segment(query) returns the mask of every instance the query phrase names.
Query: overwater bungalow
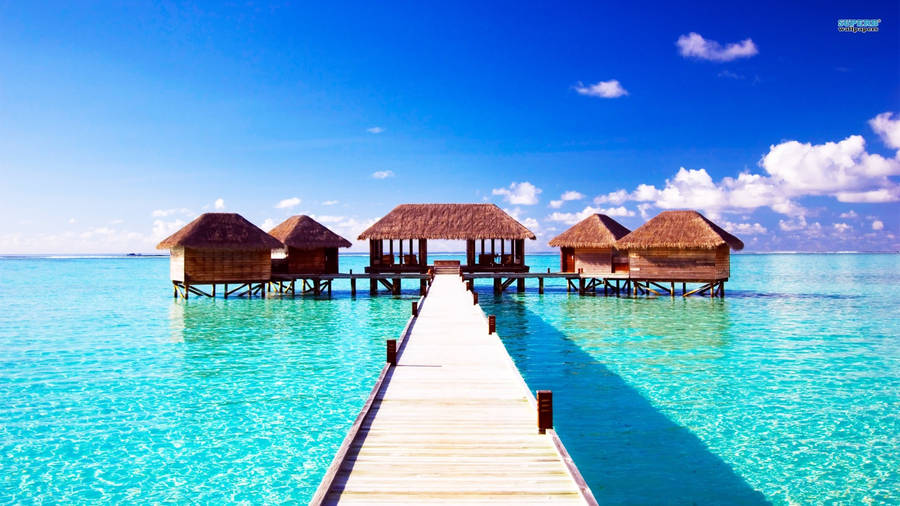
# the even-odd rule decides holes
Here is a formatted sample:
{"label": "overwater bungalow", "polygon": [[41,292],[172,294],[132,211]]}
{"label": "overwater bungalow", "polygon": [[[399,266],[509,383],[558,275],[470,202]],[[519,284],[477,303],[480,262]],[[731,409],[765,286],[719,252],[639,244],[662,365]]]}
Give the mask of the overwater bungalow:
{"label": "overwater bungalow", "polygon": [[744,246],[741,240],[726,231],[696,211],[683,210],[679,211],[664,211],[624,237],[618,240],[615,248],[628,251],[630,279],[657,282],[700,282],[705,284],[693,292],[710,291],[710,295],[723,294],[724,283],[730,277],[730,249],[739,250]]}
{"label": "overwater bungalow", "polygon": [[616,242],[631,231],[605,214],[592,214],[554,238],[549,243],[550,247],[560,247],[560,258],[561,272],[566,272],[590,274],[610,274],[619,272],[623,273],[628,272],[628,258],[626,253],[621,253],[615,247]]}
{"label": "overwater bungalow", "polygon": [[370,241],[370,265],[365,271],[373,273],[385,273],[426,272],[428,268],[427,240],[466,240],[466,265],[461,266],[462,272],[527,272],[529,268],[525,263],[525,239],[536,239],[533,233],[494,204],[404,204],[398,206],[362,233],[358,239]]}
{"label": "overwater bungalow", "polygon": [[297,215],[289,218],[268,232],[270,235],[285,244],[285,249],[272,257],[272,269],[273,273],[296,274],[338,274],[338,249],[352,246],[350,242],[307,215]]}
{"label": "overwater bungalow", "polygon": [[[284,248],[283,243],[268,234],[238,214],[234,213],[204,213],[158,244],[157,249],[170,249],[170,274],[176,293],[186,297],[189,292],[198,295],[215,295],[215,284],[239,283],[239,287],[262,292],[271,275],[271,250]],[[193,285],[212,285],[212,293],[202,292]]]}

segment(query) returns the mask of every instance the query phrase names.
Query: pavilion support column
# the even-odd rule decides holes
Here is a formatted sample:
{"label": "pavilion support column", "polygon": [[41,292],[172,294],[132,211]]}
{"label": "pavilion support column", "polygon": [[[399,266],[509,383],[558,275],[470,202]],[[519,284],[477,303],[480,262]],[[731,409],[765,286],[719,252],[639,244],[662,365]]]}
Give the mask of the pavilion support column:
{"label": "pavilion support column", "polygon": [[419,239],[419,265],[423,267],[428,266],[427,251],[427,239]]}
{"label": "pavilion support column", "polygon": [[476,249],[475,240],[471,239],[466,241],[466,264],[470,267],[475,265],[475,251]]}
{"label": "pavilion support column", "polygon": [[404,258],[403,241],[401,238],[399,241],[398,239],[399,247],[399,265],[403,266],[404,262]]}

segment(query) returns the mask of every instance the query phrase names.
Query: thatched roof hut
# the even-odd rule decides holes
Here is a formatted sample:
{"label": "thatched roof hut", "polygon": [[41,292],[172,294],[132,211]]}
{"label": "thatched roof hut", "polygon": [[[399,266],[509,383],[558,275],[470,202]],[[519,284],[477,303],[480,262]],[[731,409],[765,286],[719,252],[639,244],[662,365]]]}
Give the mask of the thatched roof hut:
{"label": "thatched roof hut", "polygon": [[397,207],[362,233],[358,239],[435,239],[458,240],[491,239],[536,239],[535,235],[524,226],[494,204],[404,204]]}
{"label": "thatched roof hut", "polygon": [[615,248],[616,241],[631,232],[615,220],[604,214],[592,214],[551,240],[549,246],[560,247],[560,272],[581,272],[591,274],[605,274],[627,270],[627,257],[623,255],[617,255]]}
{"label": "thatched roof hut", "polygon": [[612,248],[618,240],[628,234],[630,230],[605,214],[592,214],[554,238],[548,244],[553,247],[586,248]]}
{"label": "thatched roof hut", "polygon": [[[358,238],[370,240],[370,263],[369,272],[381,272],[424,271],[427,267],[427,239],[465,240],[467,244],[467,270],[496,270],[527,271],[524,261],[524,240],[537,238],[532,232],[494,204],[404,204],[398,206],[362,233]],[[394,240],[399,240],[399,257],[394,256]],[[481,253],[476,260],[476,240],[481,242]],[[418,240],[418,253],[414,252],[414,240]],[[408,240],[408,246],[404,255],[404,242]],[[499,238],[499,249],[496,243]]]}
{"label": "thatched roof hut", "polygon": [[685,210],[681,211],[664,211],[618,241],[615,246],[620,250],[628,250],[630,277],[637,279],[677,281],[696,281],[715,282],[727,280],[730,275],[730,249],[739,250],[744,246],[741,241],[696,211]]}
{"label": "thatched roof hut", "polygon": [[335,248],[346,248],[353,245],[348,240],[335,233],[312,218],[305,215],[297,215],[289,218],[269,231],[269,235],[281,241],[288,247],[300,249]]}
{"label": "thatched roof hut", "polygon": [[297,215],[289,218],[271,230],[268,234],[283,242],[286,246],[286,254],[284,258],[272,258],[273,272],[293,274],[332,274],[338,272],[338,248],[344,248],[352,246],[349,241],[325,227],[309,216],[303,215]]}
{"label": "thatched roof hut", "polygon": [[637,249],[666,248],[681,249],[693,248],[708,249],[714,249],[726,245],[735,250],[741,250],[744,246],[743,242],[714,223],[698,212],[691,210],[677,210],[662,212],[617,242],[616,247],[632,250]]}
{"label": "thatched roof hut", "polygon": [[175,233],[163,240],[157,245],[157,249],[164,249],[185,248],[211,250],[269,250],[285,247],[282,243],[238,214],[234,213],[204,213]]}
{"label": "thatched roof hut", "polygon": [[158,244],[157,249],[171,249],[170,274],[173,282],[188,284],[201,284],[261,282],[270,280],[271,271],[271,250],[285,247],[282,243],[236,213],[205,213],[200,216]]}

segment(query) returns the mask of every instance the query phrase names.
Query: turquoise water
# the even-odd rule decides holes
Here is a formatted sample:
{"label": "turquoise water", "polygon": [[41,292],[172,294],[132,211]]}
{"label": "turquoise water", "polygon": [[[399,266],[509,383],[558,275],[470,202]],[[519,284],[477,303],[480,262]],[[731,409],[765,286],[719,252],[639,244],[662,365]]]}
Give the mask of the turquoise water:
{"label": "turquoise water", "polygon": [[900,281],[900,255],[743,255],[733,257],[733,272],[725,300],[702,298],[626,299],[568,296],[564,292],[509,294],[495,300],[487,284],[479,295],[485,311],[496,314],[499,334],[531,387],[553,389],[558,432],[601,503],[752,504],[767,501],[782,504],[845,503],[900,503],[900,307],[896,299]]}
{"label": "turquoise water", "polygon": [[[498,330],[531,388],[553,388],[558,430],[600,502],[657,503],[900,503],[900,328],[896,290],[900,283],[900,255],[742,255],[733,257],[733,277],[726,299],[623,299],[566,295],[563,283],[550,281],[542,297],[530,283],[526,295],[508,292],[495,300],[487,280],[477,285],[485,311],[498,314]],[[337,283],[333,297],[173,301],[164,258],[0,259],[0,502],[189,501],[307,501],[359,409],[383,363],[383,340],[397,336],[405,323],[417,286],[410,282],[402,297],[369,297],[361,283],[359,297],[350,298],[348,283]],[[342,257],[342,271],[361,272],[367,256]],[[557,256],[529,256],[534,269],[558,268]]]}

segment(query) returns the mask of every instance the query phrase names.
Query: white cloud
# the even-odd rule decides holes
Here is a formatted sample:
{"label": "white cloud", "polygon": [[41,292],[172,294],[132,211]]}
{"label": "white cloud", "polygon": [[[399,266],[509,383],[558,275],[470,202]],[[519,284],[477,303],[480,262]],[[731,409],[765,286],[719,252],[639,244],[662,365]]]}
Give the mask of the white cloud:
{"label": "white cloud", "polygon": [[214,204],[214,208],[217,210],[221,210],[225,209],[225,203],[223,198],[219,198],[215,200]]}
{"label": "white cloud", "polygon": [[511,183],[508,188],[497,188],[492,190],[492,195],[503,195],[506,202],[515,205],[533,205],[538,203],[538,195],[543,191],[529,182],[525,181],[520,183],[516,182]]}
{"label": "white cloud", "polygon": [[337,200],[327,200],[320,203],[324,206],[332,206],[337,204],[340,202]]}
{"label": "white cloud", "polygon": [[652,204],[646,203],[642,203],[637,206],[640,213],[642,219],[649,219],[650,215],[649,213],[649,209],[652,208]]}
{"label": "white cloud", "polygon": [[297,197],[290,197],[292,198],[287,198],[279,201],[275,206],[275,208],[280,209],[290,209],[297,206],[301,203],[301,199]]}
{"label": "white cloud", "polygon": [[692,32],[687,35],[681,35],[678,39],[676,43],[682,56],[686,58],[694,58],[719,62],[731,61],[739,58],[750,57],[758,54],[758,50],[753,41],[749,38],[737,43],[732,43],[728,44],[724,47],[716,41],[703,38],[700,34]]}
{"label": "white cloud", "polygon": [[871,226],[872,230],[877,230],[875,231],[882,230],[884,227],[884,223],[880,220],[876,220],[872,222]]}
{"label": "white cloud", "polygon": [[835,223],[834,222],[833,227],[836,233],[841,234],[843,234],[852,230],[853,228],[852,226],[846,223]]}
{"label": "white cloud", "polygon": [[[793,140],[770,146],[769,152],[762,157],[759,164],[765,173],[757,174],[745,172],[715,181],[705,169],[689,169],[681,167],[673,177],[666,180],[662,188],[642,183],[631,192],[621,189],[595,198],[594,203],[619,205],[628,201],[643,202],[662,209],[692,208],[702,210],[714,217],[724,212],[743,212],[765,207],[792,218],[802,217],[808,212],[795,199],[807,196],[829,196],[846,203],[875,203],[900,201],[900,185],[889,178],[900,174],[900,158],[888,158],[867,152],[863,136],[853,135],[841,141],[821,144],[802,143]],[[805,222],[786,220],[780,227],[787,231],[808,228]],[[650,208],[638,207],[643,215]]]}
{"label": "white cloud", "polygon": [[872,190],[893,189],[895,194],[894,184],[886,176],[900,174],[900,162],[866,152],[864,139],[859,135],[852,135],[841,141],[815,145],[793,141],[788,141],[770,147],[770,151],[760,160],[760,165],[789,195],[835,195],[843,202],[854,202],[855,197],[874,201],[871,197],[860,196]]}
{"label": "white cloud", "polygon": [[847,219],[854,219],[859,217],[859,215],[853,210],[849,210],[851,211],[845,212],[840,214],[840,218]]}
{"label": "white cloud", "polygon": [[185,221],[177,218],[171,221],[166,221],[158,219],[153,221],[153,225],[151,235],[152,239],[157,242],[167,237],[186,225]]}
{"label": "white cloud", "polygon": [[574,88],[576,92],[582,95],[594,97],[609,98],[617,98],[628,94],[628,91],[624,89],[618,80],[613,79],[608,81],[601,81],[594,84],[585,86],[582,82],[578,82]]}
{"label": "white cloud", "polygon": [[893,112],[886,112],[878,115],[869,121],[870,126],[883,140],[886,145],[894,149],[900,149],[900,118],[892,120]]}
{"label": "white cloud", "polygon": [[152,211],[151,216],[155,218],[160,218],[167,217],[172,215],[177,214],[188,216],[192,214],[192,211],[186,208],[173,208],[171,209],[159,209]]}
{"label": "white cloud", "polygon": [[276,222],[271,218],[266,218],[262,224],[260,226],[261,229],[268,232],[276,226]]}
{"label": "white cloud", "polygon": [[69,225],[70,224],[74,224],[76,223],[76,219],[73,217],[68,220]]}
{"label": "white cloud", "polygon": [[735,235],[753,235],[766,234],[768,231],[766,227],[757,222],[755,223],[735,223],[727,221],[722,223],[723,228]]}
{"label": "white cloud", "polygon": [[629,210],[622,206],[611,208],[599,208],[590,206],[586,206],[582,211],[575,213],[570,213],[554,212],[546,218],[551,221],[560,222],[564,223],[568,225],[573,225],[593,214],[605,214],[612,217],[629,217],[635,215],[634,211]]}
{"label": "white cloud", "polygon": [[379,134],[385,131],[385,129],[381,127],[377,126],[372,127],[365,130],[369,133],[374,134]]}
{"label": "white cloud", "polygon": [[556,209],[560,208],[566,201],[580,200],[586,197],[579,192],[573,190],[569,190],[562,194],[559,200],[550,200],[549,207]]}
{"label": "white cloud", "polygon": [[716,76],[722,78],[727,78],[737,80],[741,80],[745,78],[745,76],[728,70],[721,70]]}
{"label": "white cloud", "polygon": [[377,171],[373,173],[371,177],[377,179],[384,179],[392,177],[395,175],[393,171],[389,170],[385,170],[381,171]]}

